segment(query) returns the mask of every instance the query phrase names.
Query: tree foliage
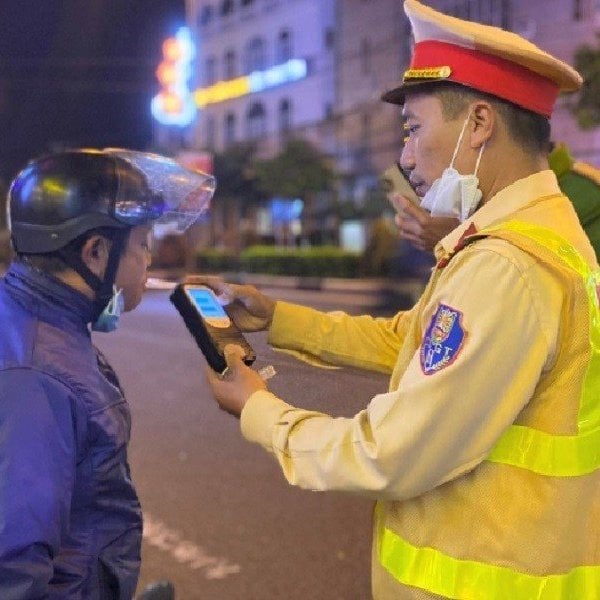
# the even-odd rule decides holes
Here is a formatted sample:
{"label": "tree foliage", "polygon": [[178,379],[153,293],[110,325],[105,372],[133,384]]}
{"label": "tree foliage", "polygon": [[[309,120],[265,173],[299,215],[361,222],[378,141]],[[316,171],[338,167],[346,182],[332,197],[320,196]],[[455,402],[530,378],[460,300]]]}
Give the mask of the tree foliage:
{"label": "tree foliage", "polygon": [[253,167],[255,150],[253,144],[238,144],[227,149],[223,152],[214,155],[214,173],[217,183],[217,189],[215,195],[215,201],[221,198],[225,200],[240,199],[251,203],[258,202],[262,196]]}
{"label": "tree foliage", "polygon": [[586,44],[578,48],[575,54],[575,68],[580,72],[584,79],[583,85],[581,89],[577,94],[575,102],[571,104],[570,109],[576,118],[580,128],[586,130],[592,129],[600,125],[600,32],[597,36],[597,46],[593,46]]}
{"label": "tree foliage", "polygon": [[288,142],[280,154],[269,160],[257,160],[254,167],[259,186],[267,196],[277,196],[287,198],[299,198],[304,199],[319,192],[332,189],[335,177],[334,173],[325,156],[305,140],[297,139]]}

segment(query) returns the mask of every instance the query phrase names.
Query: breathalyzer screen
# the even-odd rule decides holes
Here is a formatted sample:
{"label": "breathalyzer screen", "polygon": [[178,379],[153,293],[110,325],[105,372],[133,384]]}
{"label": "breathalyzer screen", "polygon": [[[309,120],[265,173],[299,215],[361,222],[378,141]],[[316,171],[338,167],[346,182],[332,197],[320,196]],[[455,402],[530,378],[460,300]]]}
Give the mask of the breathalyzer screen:
{"label": "breathalyzer screen", "polygon": [[218,302],[210,291],[205,289],[196,289],[192,288],[187,290],[200,312],[205,318],[218,317],[227,317],[227,315],[223,308]]}

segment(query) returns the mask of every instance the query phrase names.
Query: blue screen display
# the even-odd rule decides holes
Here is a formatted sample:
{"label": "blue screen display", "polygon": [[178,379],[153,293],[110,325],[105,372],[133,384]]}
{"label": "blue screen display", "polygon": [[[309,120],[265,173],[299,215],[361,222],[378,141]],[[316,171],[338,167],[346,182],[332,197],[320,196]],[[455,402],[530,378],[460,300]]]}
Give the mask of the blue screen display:
{"label": "blue screen display", "polygon": [[207,318],[214,317],[227,317],[227,314],[209,290],[197,289],[188,289],[188,291],[199,310],[202,315]]}

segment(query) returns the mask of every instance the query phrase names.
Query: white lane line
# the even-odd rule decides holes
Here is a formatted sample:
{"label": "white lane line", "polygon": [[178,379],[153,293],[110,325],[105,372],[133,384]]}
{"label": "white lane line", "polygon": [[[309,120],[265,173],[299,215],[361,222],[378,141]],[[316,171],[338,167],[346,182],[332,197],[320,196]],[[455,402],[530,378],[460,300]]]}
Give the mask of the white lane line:
{"label": "white lane line", "polygon": [[197,570],[202,569],[206,579],[223,579],[233,574],[241,572],[241,567],[225,558],[211,556],[201,547],[192,542],[181,537],[180,533],[170,528],[164,523],[144,512],[144,529],[143,536],[145,541],[151,545],[162,550],[167,553],[179,563],[186,564],[192,569]]}

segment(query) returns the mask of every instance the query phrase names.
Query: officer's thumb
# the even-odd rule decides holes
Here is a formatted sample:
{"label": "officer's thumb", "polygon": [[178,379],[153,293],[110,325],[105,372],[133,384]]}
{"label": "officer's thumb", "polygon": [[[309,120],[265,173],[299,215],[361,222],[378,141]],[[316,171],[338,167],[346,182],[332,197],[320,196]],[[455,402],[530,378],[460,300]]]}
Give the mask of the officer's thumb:
{"label": "officer's thumb", "polygon": [[229,369],[236,370],[242,363],[244,355],[244,351],[239,345],[233,344],[227,344],[224,349],[224,353],[225,359]]}

